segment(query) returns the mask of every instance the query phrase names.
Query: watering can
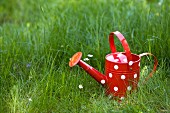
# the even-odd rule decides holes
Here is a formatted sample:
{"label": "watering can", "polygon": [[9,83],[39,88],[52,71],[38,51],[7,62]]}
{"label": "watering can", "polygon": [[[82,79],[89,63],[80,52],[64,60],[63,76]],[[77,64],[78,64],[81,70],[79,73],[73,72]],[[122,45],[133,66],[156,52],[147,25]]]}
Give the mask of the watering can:
{"label": "watering can", "polygon": [[[69,62],[69,66],[72,67],[76,65],[77,64],[81,67],[92,77],[99,83],[106,87],[106,95],[111,95],[115,98],[117,98],[120,100],[124,99],[124,97],[126,97],[128,91],[130,92],[137,88],[140,75],[140,61],[142,56],[144,56],[149,55],[154,57],[154,64],[153,69],[145,81],[149,79],[153,74],[156,70],[158,63],[157,59],[153,54],[149,53],[143,53],[139,55],[138,55],[131,53],[130,49],[126,40],[122,34],[118,31],[114,32],[111,32],[109,36],[109,40],[110,48],[112,53],[106,55],[105,60],[105,75],[101,73],[91,66],[85,62],[81,60],[82,54],[81,52],[78,52],[73,55]],[[124,52],[117,52],[116,49],[114,42],[114,34],[118,38],[122,45],[124,49]]]}

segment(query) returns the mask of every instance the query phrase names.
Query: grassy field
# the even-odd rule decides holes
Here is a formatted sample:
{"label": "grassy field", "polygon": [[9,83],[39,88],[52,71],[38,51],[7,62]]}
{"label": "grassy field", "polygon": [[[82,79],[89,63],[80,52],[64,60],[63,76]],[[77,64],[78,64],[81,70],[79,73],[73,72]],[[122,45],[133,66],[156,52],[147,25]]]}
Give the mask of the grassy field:
{"label": "grassy field", "polygon": [[[149,112],[153,113],[158,112],[166,113],[170,112],[170,26],[170,2],[167,0],[154,0],[150,1],[140,0],[133,0],[133,2],[129,0],[47,0],[1,0],[0,3],[0,86],[0,112],[3,113],[62,113],[76,113],[80,112],[85,113],[89,112],[94,113],[142,113]],[[104,72],[105,57],[110,51],[108,40],[108,34],[113,31],[120,31],[126,38],[133,53],[139,54],[145,52],[151,52],[158,58],[159,64],[156,72],[151,79],[148,80],[146,84],[139,87],[137,92],[135,92],[127,97],[120,103],[114,100],[109,99],[104,92],[106,90],[85,72],[77,66],[72,69],[69,68],[68,63],[70,58],[76,51],[83,51],[83,59],[87,57],[88,53],[94,55],[87,63],[93,66],[101,72]],[[153,68],[153,59],[149,57],[142,58],[141,68],[140,84]],[[123,51],[120,41],[116,40],[117,51]],[[83,86],[83,88],[78,88],[79,84]]]}

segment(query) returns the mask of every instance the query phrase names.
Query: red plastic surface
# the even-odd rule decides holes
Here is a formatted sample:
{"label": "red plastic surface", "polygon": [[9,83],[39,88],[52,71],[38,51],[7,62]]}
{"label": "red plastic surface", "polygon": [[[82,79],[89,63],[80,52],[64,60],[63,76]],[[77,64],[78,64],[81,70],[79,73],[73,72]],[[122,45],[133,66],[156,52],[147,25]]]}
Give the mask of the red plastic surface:
{"label": "red plastic surface", "polygon": [[126,40],[122,34],[118,31],[114,32],[111,32],[109,36],[109,40],[111,52],[113,53],[117,52],[116,49],[116,47],[114,43],[114,36],[115,34],[120,41],[125,51],[127,58],[128,61],[131,61],[132,60],[131,53],[130,49]]}

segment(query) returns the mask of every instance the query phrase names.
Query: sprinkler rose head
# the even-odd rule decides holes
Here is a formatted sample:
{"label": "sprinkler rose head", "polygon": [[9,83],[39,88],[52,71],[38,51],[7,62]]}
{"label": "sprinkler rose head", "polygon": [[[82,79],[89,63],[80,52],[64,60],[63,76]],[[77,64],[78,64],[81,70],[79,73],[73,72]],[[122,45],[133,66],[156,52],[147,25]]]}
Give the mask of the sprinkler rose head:
{"label": "sprinkler rose head", "polygon": [[82,56],[82,52],[78,52],[74,54],[69,62],[69,66],[72,67],[76,65],[80,60]]}

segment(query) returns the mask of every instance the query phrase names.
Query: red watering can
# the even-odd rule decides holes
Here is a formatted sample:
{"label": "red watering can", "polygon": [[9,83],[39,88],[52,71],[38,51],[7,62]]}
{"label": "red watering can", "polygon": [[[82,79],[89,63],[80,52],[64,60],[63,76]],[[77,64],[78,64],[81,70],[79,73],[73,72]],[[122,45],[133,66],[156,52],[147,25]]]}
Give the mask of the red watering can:
{"label": "red watering can", "polygon": [[[118,31],[114,32],[111,32],[109,36],[109,40],[111,51],[113,53],[106,55],[105,60],[105,75],[101,73],[88,64],[81,60],[82,54],[81,52],[78,52],[73,55],[69,63],[69,66],[72,67],[76,65],[77,64],[81,67],[89,74],[98,82],[104,86],[106,87],[106,94],[108,95],[112,94],[114,98],[117,98],[121,100],[127,95],[127,91],[131,91],[137,88],[138,83],[140,75],[140,61],[142,56],[151,55],[154,57],[154,66],[152,71],[146,79],[147,80],[151,77],[156,70],[158,63],[157,59],[153,54],[149,53],[143,53],[139,55],[138,55],[131,53],[130,49],[126,40],[122,34]],[[117,52],[116,49],[114,42],[114,35],[116,35],[118,39],[119,39],[123,47],[125,52]]]}

